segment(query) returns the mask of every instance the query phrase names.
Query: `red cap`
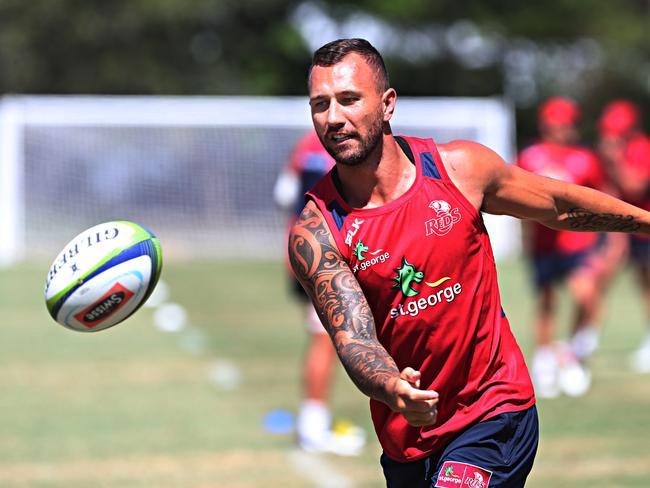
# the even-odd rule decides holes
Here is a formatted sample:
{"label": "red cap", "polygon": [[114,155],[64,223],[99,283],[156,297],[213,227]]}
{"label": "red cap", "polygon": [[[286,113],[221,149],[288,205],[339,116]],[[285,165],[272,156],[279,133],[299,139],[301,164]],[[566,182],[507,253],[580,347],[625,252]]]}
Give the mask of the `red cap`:
{"label": "red cap", "polygon": [[572,125],[576,124],[580,116],[580,111],[576,102],[568,98],[556,96],[548,99],[539,107],[538,114],[538,123],[545,125]]}
{"label": "red cap", "polygon": [[599,129],[601,134],[609,136],[619,136],[631,130],[638,124],[640,116],[638,107],[634,104],[626,100],[615,100],[607,105],[603,111],[599,121]]}

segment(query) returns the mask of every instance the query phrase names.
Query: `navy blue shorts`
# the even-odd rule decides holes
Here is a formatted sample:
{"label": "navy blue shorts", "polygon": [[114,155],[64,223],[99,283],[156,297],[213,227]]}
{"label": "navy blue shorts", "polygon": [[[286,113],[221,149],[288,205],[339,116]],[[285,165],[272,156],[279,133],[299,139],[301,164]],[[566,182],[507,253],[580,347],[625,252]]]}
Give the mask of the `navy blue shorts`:
{"label": "navy blue shorts", "polygon": [[546,254],[537,255],[533,257],[533,263],[534,281],[537,288],[541,288],[562,280],[575,270],[585,264],[592,251],[589,250],[580,252],[568,254],[558,253],[555,252]]}
{"label": "navy blue shorts", "polygon": [[442,452],[414,462],[402,463],[392,460],[382,453],[381,462],[388,488],[431,488],[435,487],[472,488],[504,487],[511,488],[523,487],[532,468],[537,449],[539,436],[537,410],[534,406],[522,411],[502,414],[469,427],[451,442]]}
{"label": "navy blue shorts", "polygon": [[650,266],[650,239],[645,239],[634,235],[630,235],[630,259],[635,265],[642,266]]}

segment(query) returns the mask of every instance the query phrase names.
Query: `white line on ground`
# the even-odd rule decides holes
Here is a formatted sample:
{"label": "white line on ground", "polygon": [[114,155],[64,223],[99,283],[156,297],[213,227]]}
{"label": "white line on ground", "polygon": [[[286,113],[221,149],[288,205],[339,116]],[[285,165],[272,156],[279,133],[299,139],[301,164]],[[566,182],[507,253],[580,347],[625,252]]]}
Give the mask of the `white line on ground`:
{"label": "white line on ground", "polygon": [[339,472],[328,462],[321,456],[317,454],[311,454],[298,449],[294,449],[288,452],[288,455],[291,466],[305,478],[311,480],[316,488],[353,488],[353,484],[351,480]]}

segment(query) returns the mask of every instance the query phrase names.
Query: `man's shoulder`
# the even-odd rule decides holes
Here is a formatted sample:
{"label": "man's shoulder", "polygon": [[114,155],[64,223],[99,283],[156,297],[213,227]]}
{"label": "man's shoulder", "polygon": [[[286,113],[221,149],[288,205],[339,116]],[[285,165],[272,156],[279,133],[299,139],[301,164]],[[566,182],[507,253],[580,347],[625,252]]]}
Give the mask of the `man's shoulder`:
{"label": "man's shoulder", "polygon": [[[289,246],[288,251],[290,257],[304,253],[306,249],[313,249],[308,252],[320,252],[326,248],[330,252],[334,252],[336,255],[341,256],[340,248],[341,238],[338,234],[333,234],[332,229],[335,229],[336,223],[331,216],[325,216],[329,213],[318,206],[313,200],[308,200],[300,214],[289,228]],[[295,272],[295,263],[292,263]]]}
{"label": "man's shoulder", "polygon": [[473,172],[480,171],[491,171],[503,164],[503,160],[496,152],[484,145],[477,142],[466,140],[455,140],[437,146],[442,160],[448,171],[451,170],[457,172],[469,171]]}
{"label": "man's shoulder", "polygon": [[300,235],[306,232],[310,233],[314,233],[315,229],[321,227],[324,220],[322,212],[318,206],[313,200],[309,199],[298,216],[295,219],[290,226],[289,231],[289,236]]}
{"label": "man's shoulder", "polygon": [[484,196],[495,183],[499,181],[506,173],[506,165],[503,159],[493,150],[477,142],[464,140],[456,140],[438,146],[438,150],[448,176],[455,185],[476,208],[481,208]]}
{"label": "man's shoulder", "polygon": [[398,142],[405,141],[414,149],[422,149],[426,148],[431,149],[437,149],[439,153],[451,151],[459,151],[480,152],[483,150],[489,150],[487,147],[475,141],[459,139],[443,143],[436,142],[432,137],[428,137],[424,138],[420,137],[403,135],[395,135],[395,138]]}
{"label": "man's shoulder", "polygon": [[469,151],[471,152],[476,151],[480,152],[488,150],[487,146],[484,145],[475,141],[462,139],[458,139],[443,143],[438,144],[438,148],[448,151]]}

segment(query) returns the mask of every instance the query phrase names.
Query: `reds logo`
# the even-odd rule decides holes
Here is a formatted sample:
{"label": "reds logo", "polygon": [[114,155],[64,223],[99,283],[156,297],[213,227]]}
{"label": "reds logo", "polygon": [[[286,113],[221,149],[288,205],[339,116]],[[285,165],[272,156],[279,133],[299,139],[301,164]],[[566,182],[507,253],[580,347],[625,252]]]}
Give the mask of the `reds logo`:
{"label": "reds logo", "polygon": [[445,461],[438,474],[435,486],[437,488],[488,488],[492,474],[492,472],[480,467],[466,463],[451,461]]}
{"label": "reds logo", "polygon": [[436,212],[436,217],[432,219],[425,221],[425,228],[426,236],[433,234],[440,236],[444,236],[450,231],[454,224],[461,220],[461,215],[458,208],[452,208],[448,202],[441,200],[437,200],[430,202],[429,207]]}
{"label": "reds logo", "polygon": [[487,486],[484,480],[484,478],[482,474],[476,471],[473,474],[473,478],[467,478],[465,479],[465,483],[468,487],[475,488],[484,488]]}

